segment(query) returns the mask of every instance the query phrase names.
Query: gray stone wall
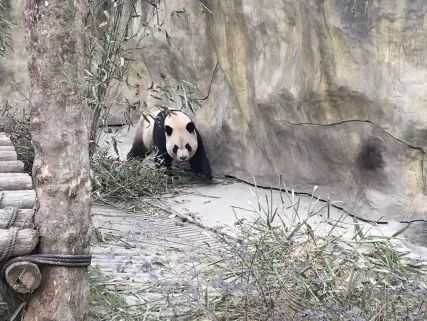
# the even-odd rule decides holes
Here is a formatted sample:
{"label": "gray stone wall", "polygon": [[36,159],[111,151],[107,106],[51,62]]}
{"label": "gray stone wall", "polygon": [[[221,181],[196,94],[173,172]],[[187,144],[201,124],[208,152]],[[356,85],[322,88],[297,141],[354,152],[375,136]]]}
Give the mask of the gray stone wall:
{"label": "gray stone wall", "polygon": [[[249,179],[253,176],[265,184],[277,184],[279,175],[290,185],[299,190],[311,191],[313,185],[319,185],[322,196],[344,201],[346,207],[356,214],[374,219],[381,218],[400,220],[425,219],[427,215],[425,150],[427,146],[427,64],[425,58],[427,51],[427,3],[422,0],[409,1],[327,0],[275,1],[271,0],[207,1],[177,1],[161,2],[157,11],[146,3],[141,9],[143,22],[150,27],[140,39],[143,44],[135,70],[140,70],[140,94],[149,106],[158,104],[151,89],[152,84],[168,84],[185,80],[197,85],[200,98],[210,93],[196,117],[207,144],[214,171],[218,174],[226,173]],[[156,19],[162,23],[160,29],[153,26]]]}

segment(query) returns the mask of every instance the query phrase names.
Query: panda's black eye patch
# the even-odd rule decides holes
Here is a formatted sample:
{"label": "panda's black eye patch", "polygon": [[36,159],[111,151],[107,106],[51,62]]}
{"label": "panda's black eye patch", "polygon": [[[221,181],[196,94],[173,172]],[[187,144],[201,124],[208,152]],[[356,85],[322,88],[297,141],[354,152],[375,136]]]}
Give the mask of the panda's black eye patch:
{"label": "panda's black eye patch", "polygon": [[168,136],[169,136],[171,135],[173,131],[172,127],[171,127],[167,125],[165,125],[165,131]]}
{"label": "panda's black eye patch", "polygon": [[185,146],[185,147],[188,151],[189,152],[193,151],[192,150],[192,147],[187,143]]}
{"label": "panda's black eye patch", "polygon": [[195,126],[193,122],[189,122],[186,126],[186,128],[188,132],[193,133],[195,129]]}
{"label": "panda's black eye patch", "polygon": [[176,145],[174,145],[173,149],[173,153],[176,154],[178,150],[178,146]]}

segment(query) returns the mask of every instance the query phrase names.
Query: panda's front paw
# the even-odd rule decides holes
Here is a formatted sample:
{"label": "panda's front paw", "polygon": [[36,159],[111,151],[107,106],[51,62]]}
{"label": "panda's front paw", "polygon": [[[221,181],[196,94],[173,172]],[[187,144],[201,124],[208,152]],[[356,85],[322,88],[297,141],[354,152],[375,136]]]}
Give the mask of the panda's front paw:
{"label": "panda's front paw", "polygon": [[205,184],[211,184],[212,182],[213,177],[210,175],[206,175],[202,173],[195,173],[195,177],[201,182]]}

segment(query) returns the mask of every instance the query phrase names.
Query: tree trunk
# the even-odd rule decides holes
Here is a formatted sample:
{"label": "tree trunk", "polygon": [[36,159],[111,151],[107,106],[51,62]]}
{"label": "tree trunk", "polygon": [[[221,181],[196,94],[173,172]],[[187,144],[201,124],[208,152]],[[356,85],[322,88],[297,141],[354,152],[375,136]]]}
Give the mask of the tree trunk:
{"label": "tree trunk", "polygon": [[[35,150],[35,159],[33,167],[33,176],[37,198],[35,222],[40,231],[40,253],[53,254],[89,254],[90,192],[88,142],[89,113],[84,100],[84,72],[85,66],[84,21],[87,5],[85,0],[51,0],[47,1],[35,0],[27,0],[26,22],[30,37],[31,61],[30,65],[31,81],[31,117],[32,137]],[[88,288],[87,269],[83,268],[52,267],[42,268],[43,283],[31,298],[24,317],[25,321],[78,321],[86,319],[88,311]]]}

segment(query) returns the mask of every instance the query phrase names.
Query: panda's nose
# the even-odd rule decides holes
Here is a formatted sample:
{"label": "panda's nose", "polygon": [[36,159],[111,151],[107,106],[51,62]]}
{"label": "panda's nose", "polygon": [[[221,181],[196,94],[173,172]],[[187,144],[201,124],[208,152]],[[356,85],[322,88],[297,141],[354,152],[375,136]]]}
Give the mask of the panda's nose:
{"label": "panda's nose", "polygon": [[186,156],[181,156],[180,159],[181,160],[183,161],[186,160]]}

